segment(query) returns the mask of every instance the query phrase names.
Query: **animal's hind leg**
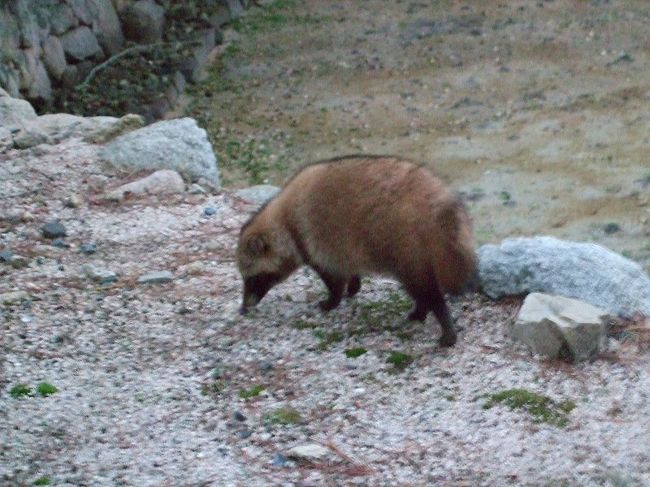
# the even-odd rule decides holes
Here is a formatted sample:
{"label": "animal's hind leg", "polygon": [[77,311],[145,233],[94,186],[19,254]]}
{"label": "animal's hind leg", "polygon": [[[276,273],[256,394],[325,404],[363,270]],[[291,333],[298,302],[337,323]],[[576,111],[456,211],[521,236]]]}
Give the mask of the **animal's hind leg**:
{"label": "animal's hind leg", "polygon": [[360,289],[361,285],[361,280],[359,275],[354,275],[348,280],[347,287],[347,293],[348,297],[352,297],[357,294]]}
{"label": "animal's hind leg", "polygon": [[442,328],[442,335],[440,339],[440,345],[447,347],[455,344],[457,340],[457,336],[454,328],[453,321],[451,317],[446,303],[444,297],[435,281],[431,288],[431,308]]}
{"label": "animal's hind leg", "polygon": [[314,268],[326,285],[329,291],[329,295],[327,299],[319,302],[320,308],[324,311],[328,311],[336,307],[340,304],[346,283],[346,279],[344,277],[330,273],[318,267],[314,267]]}

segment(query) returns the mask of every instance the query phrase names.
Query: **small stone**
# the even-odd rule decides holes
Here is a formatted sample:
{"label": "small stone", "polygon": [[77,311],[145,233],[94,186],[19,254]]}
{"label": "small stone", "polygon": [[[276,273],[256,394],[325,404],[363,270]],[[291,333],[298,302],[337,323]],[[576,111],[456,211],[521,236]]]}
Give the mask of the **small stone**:
{"label": "small stone", "polygon": [[0,252],[0,262],[7,264],[10,264],[12,258],[14,254],[10,251],[8,250],[4,250]]}
{"label": "small stone", "polygon": [[96,252],[96,245],[92,243],[87,244],[85,243],[80,245],[79,249],[81,253],[88,255],[93,254]]}
{"label": "small stone", "polygon": [[614,222],[604,224],[603,229],[604,233],[608,235],[616,233],[620,231],[621,231],[621,229],[620,225]]}
{"label": "small stone", "polygon": [[253,433],[249,430],[242,430],[238,432],[238,436],[242,439],[244,439],[249,438],[252,434]]}
{"label": "small stone", "polygon": [[33,222],[35,219],[34,215],[28,211],[24,211],[26,212],[23,212],[20,218],[23,223]]}
{"label": "small stone", "polygon": [[55,239],[67,236],[65,227],[59,222],[48,222],[41,227],[41,232],[44,237],[50,239]]}
{"label": "small stone", "polygon": [[276,453],[273,457],[271,462],[274,466],[283,467],[287,466],[288,464],[288,459],[284,455],[280,453]]}
{"label": "small stone", "polygon": [[329,449],[318,444],[308,444],[304,445],[301,445],[294,447],[287,451],[287,457],[291,458],[295,458],[301,460],[317,461],[323,459],[329,455],[330,451]]}
{"label": "small stone", "polygon": [[258,185],[236,191],[233,195],[251,204],[261,205],[273,198],[280,192],[280,188],[272,185],[262,185]]}
{"label": "small stone", "polygon": [[57,238],[52,241],[52,245],[55,247],[60,248],[70,248],[70,245],[60,238]]}
{"label": "small stone", "polygon": [[29,261],[30,260],[25,257],[17,255],[13,255],[11,259],[10,260],[10,265],[15,269],[21,269],[26,267],[29,265]]}
{"label": "small stone", "polygon": [[78,208],[82,206],[83,202],[82,198],[79,195],[75,194],[71,194],[71,195],[67,197],[64,201],[64,205],[69,208]]}
{"label": "small stone", "polygon": [[270,362],[266,361],[262,361],[259,365],[260,370],[264,371],[265,372],[271,371],[273,368],[273,364]]}
{"label": "small stone", "polygon": [[189,190],[190,195],[191,194],[199,194],[203,195],[207,194],[207,191],[200,185],[195,183],[193,184],[192,184]]}
{"label": "small stone", "polygon": [[26,301],[30,299],[30,297],[28,293],[24,291],[11,291],[13,292],[8,292],[0,294],[0,303],[6,305],[10,305],[17,304],[21,302]]}
{"label": "small stone", "polygon": [[118,280],[118,276],[115,272],[105,269],[96,267],[89,264],[85,264],[82,268],[86,276],[100,284],[106,284],[114,282]]}
{"label": "small stone", "polygon": [[246,416],[241,413],[242,412],[236,411],[233,415],[234,419],[241,422],[246,421]]}
{"label": "small stone", "polygon": [[161,284],[171,282],[174,278],[173,274],[169,271],[157,271],[142,275],[137,279],[138,284]]}
{"label": "small stone", "polygon": [[206,207],[204,210],[204,214],[207,216],[211,216],[215,214],[216,214],[216,209],[212,207]]}

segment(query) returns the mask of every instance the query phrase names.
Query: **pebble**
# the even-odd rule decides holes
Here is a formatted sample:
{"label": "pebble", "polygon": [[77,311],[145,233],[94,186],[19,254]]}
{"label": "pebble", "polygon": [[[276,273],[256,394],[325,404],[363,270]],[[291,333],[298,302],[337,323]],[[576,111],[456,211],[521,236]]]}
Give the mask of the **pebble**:
{"label": "pebble", "polygon": [[207,192],[203,187],[198,184],[195,183],[191,185],[189,192],[191,194],[200,194],[204,195],[208,193]]}
{"label": "pebble", "polygon": [[60,238],[57,238],[52,241],[52,245],[55,247],[60,248],[70,248],[70,245]]}
{"label": "pebble", "polygon": [[17,304],[23,301],[26,301],[30,299],[30,297],[28,293],[24,291],[11,291],[13,292],[8,292],[0,294],[0,303],[7,305]]}
{"label": "pebble", "polygon": [[216,214],[216,209],[212,207],[207,207],[205,208],[204,209],[204,214],[207,216],[211,216],[215,214]]}
{"label": "pebble", "polygon": [[29,264],[29,259],[25,257],[17,255],[13,255],[10,260],[10,265],[15,269],[21,269],[27,267]]}
{"label": "pebble", "polygon": [[264,371],[265,372],[271,371],[274,368],[272,363],[268,361],[261,361],[259,365],[260,370]]}
{"label": "pebble", "polygon": [[248,438],[252,435],[252,431],[248,430],[242,430],[238,432],[238,436],[242,439],[244,439]]}
{"label": "pebble", "polygon": [[294,447],[287,451],[287,457],[292,458],[314,461],[312,460],[321,460],[330,454],[330,450],[322,445],[316,444],[306,444]]}
{"label": "pebble", "polygon": [[271,462],[274,466],[283,467],[287,466],[289,461],[288,460],[284,455],[280,453],[276,453],[273,457]]}
{"label": "pebble", "polygon": [[234,411],[236,412],[233,414],[234,419],[241,422],[245,421],[247,419],[245,415],[238,411]]}
{"label": "pebble", "polygon": [[7,264],[10,264],[13,256],[14,255],[11,251],[7,250],[5,250],[0,252],[0,262]]}
{"label": "pebble", "polygon": [[71,194],[71,195],[67,197],[64,201],[64,206],[65,206],[69,208],[78,208],[82,206],[83,202],[82,198],[79,195],[75,194]]}
{"label": "pebble", "polygon": [[157,271],[145,274],[141,276],[137,279],[138,284],[159,284],[171,282],[173,279],[173,274],[169,271]]}
{"label": "pebble", "polygon": [[96,252],[96,245],[92,243],[88,244],[81,244],[79,248],[81,253],[86,254],[88,255],[93,254]]}
{"label": "pebble", "polygon": [[61,238],[66,236],[66,229],[61,223],[57,222],[48,222],[40,228],[42,235],[46,238],[50,239],[54,239]]}
{"label": "pebble", "polygon": [[105,269],[96,267],[89,264],[83,265],[83,270],[87,277],[101,284],[106,284],[114,282],[118,280],[118,276],[115,272]]}

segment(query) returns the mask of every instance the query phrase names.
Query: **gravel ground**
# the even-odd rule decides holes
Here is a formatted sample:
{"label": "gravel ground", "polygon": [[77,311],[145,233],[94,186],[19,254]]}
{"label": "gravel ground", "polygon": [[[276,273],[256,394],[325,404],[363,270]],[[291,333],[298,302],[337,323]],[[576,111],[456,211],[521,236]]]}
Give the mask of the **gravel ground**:
{"label": "gravel ground", "polygon": [[[438,326],[431,317],[424,326],[403,322],[409,302],[393,281],[378,278],[364,281],[361,294],[325,316],[315,306],[325,289],[312,272],[301,271],[270,293],[249,317],[238,316],[241,286],[233,259],[238,229],[253,208],[228,194],[136,199],[119,204],[103,202],[99,195],[125,181],[98,165],[95,147],[72,139],[60,145],[0,154],[0,247],[29,258],[28,266],[18,269],[0,263],[0,293],[25,290],[32,298],[17,304],[0,306],[0,484],[5,485],[253,486],[260,485],[429,485],[455,486],[546,485],[553,486],[650,485],[650,368],[647,349],[639,339],[622,342],[611,337],[596,361],[577,365],[539,360],[511,341],[508,332],[521,301],[515,299],[494,303],[479,295],[468,296],[451,304],[460,331],[458,344],[450,350],[437,347]],[[499,405],[486,409],[489,395],[517,387],[575,404],[564,427],[537,421],[528,412]],[[67,227],[69,249],[55,247],[38,233],[42,223],[58,219]],[[311,461],[289,458],[288,449],[310,443],[326,446],[328,455]],[[101,286],[84,275],[84,263],[117,272],[119,280]],[[168,284],[137,285],[139,275],[157,270],[172,270],[175,279]],[[401,370],[386,361],[394,350],[407,353],[413,361]],[[54,385],[59,392],[44,397],[34,391],[41,381]],[[15,398],[9,391],[23,382],[34,394]],[[78,208],[65,207],[64,201],[74,193],[84,201]],[[82,243],[95,243],[98,251],[90,256],[78,251]],[[344,351],[361,346],[367,351],[358,358],[348,358]],[[217,210],[213,217],[203,214],[207,206]]]}

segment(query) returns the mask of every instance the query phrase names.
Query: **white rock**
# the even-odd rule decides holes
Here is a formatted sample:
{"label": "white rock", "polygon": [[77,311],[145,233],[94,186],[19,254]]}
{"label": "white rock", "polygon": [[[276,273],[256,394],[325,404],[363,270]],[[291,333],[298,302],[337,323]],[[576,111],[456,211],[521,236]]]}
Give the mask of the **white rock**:
{"label": "white rock", "polygon": [[37,115],[30,103],[25,100],[4,96],[0,98],[0,125],[9,128],[18,128],[24,126],[26,122],[37,118]]}
{"label": "white rock", "polygon": [[307,444],[294,447],[287,451],[287,457],[298,459],[314,461],[321,460],[327,457],[330,453],[329,449],[318,444]]}
{"label": "white rock", "polygon": [[650,316],[650,279],[638,264],[602,246],[590,243],[579,243],[560,240],[552,237],[510,238],[498,245],[485,245],[478,249],[479,263],[479,274],[483,291],[493,299],[508,295],[518,295],[534,292],[541,292],[575,298],[600,307],[615,315],[629,315],[637,311]]}
{"label": "white rock", "polygon": [[249,203],[253,204],[262,205],[274,197],[280,192],[280,188],[272,185],[257,185],[239,190],[234,193],[235,196]]}
{"label": "white rock", "polygon": [[219,187],[219,178],[215,156],[205,131],[197,125],[195,120],[188,118],[166,121],[162,121],[118,137],[105,146],[99,153],[100,158],[117,168],[130,171],[137,170],[145,170],[172,169],[177,171],[186,179],[193,182],[203,177],[214,186]]}
{"label": "white rock", "polygon": [[175,171],[169,170],[159,170],[144,178],[123,185],[109,192],[104,196],[107,200],[120,201],[124,199],[127,194],[132,195],[159,194],[157,195],[168,194],[182,193],[185,188],[184,182],[180,175]]}
{"label": "white rock", "polygon": [[8,292],[0,294],[0,303],[7,305],[15,304],[31,299],[28,293],[24,291],[11,291],[13,292]]}
{"label": "white rock", "polygon": [[157,271],[145,274],[141,276],[137,279],[138,284],[158,284],[167,283],[172,281],[174,276],[170,271]]}
{"label": "white rock", "polygon": [[531,348],[535,353],[552,358],[558,358],[566,355],[575,360],[585,360],[596,354],[605,335],[605,326],[608,315],[606,311],[579,300],[539,293],[531,293],[526,298],[517,317],[513,330],[513,336]]}

